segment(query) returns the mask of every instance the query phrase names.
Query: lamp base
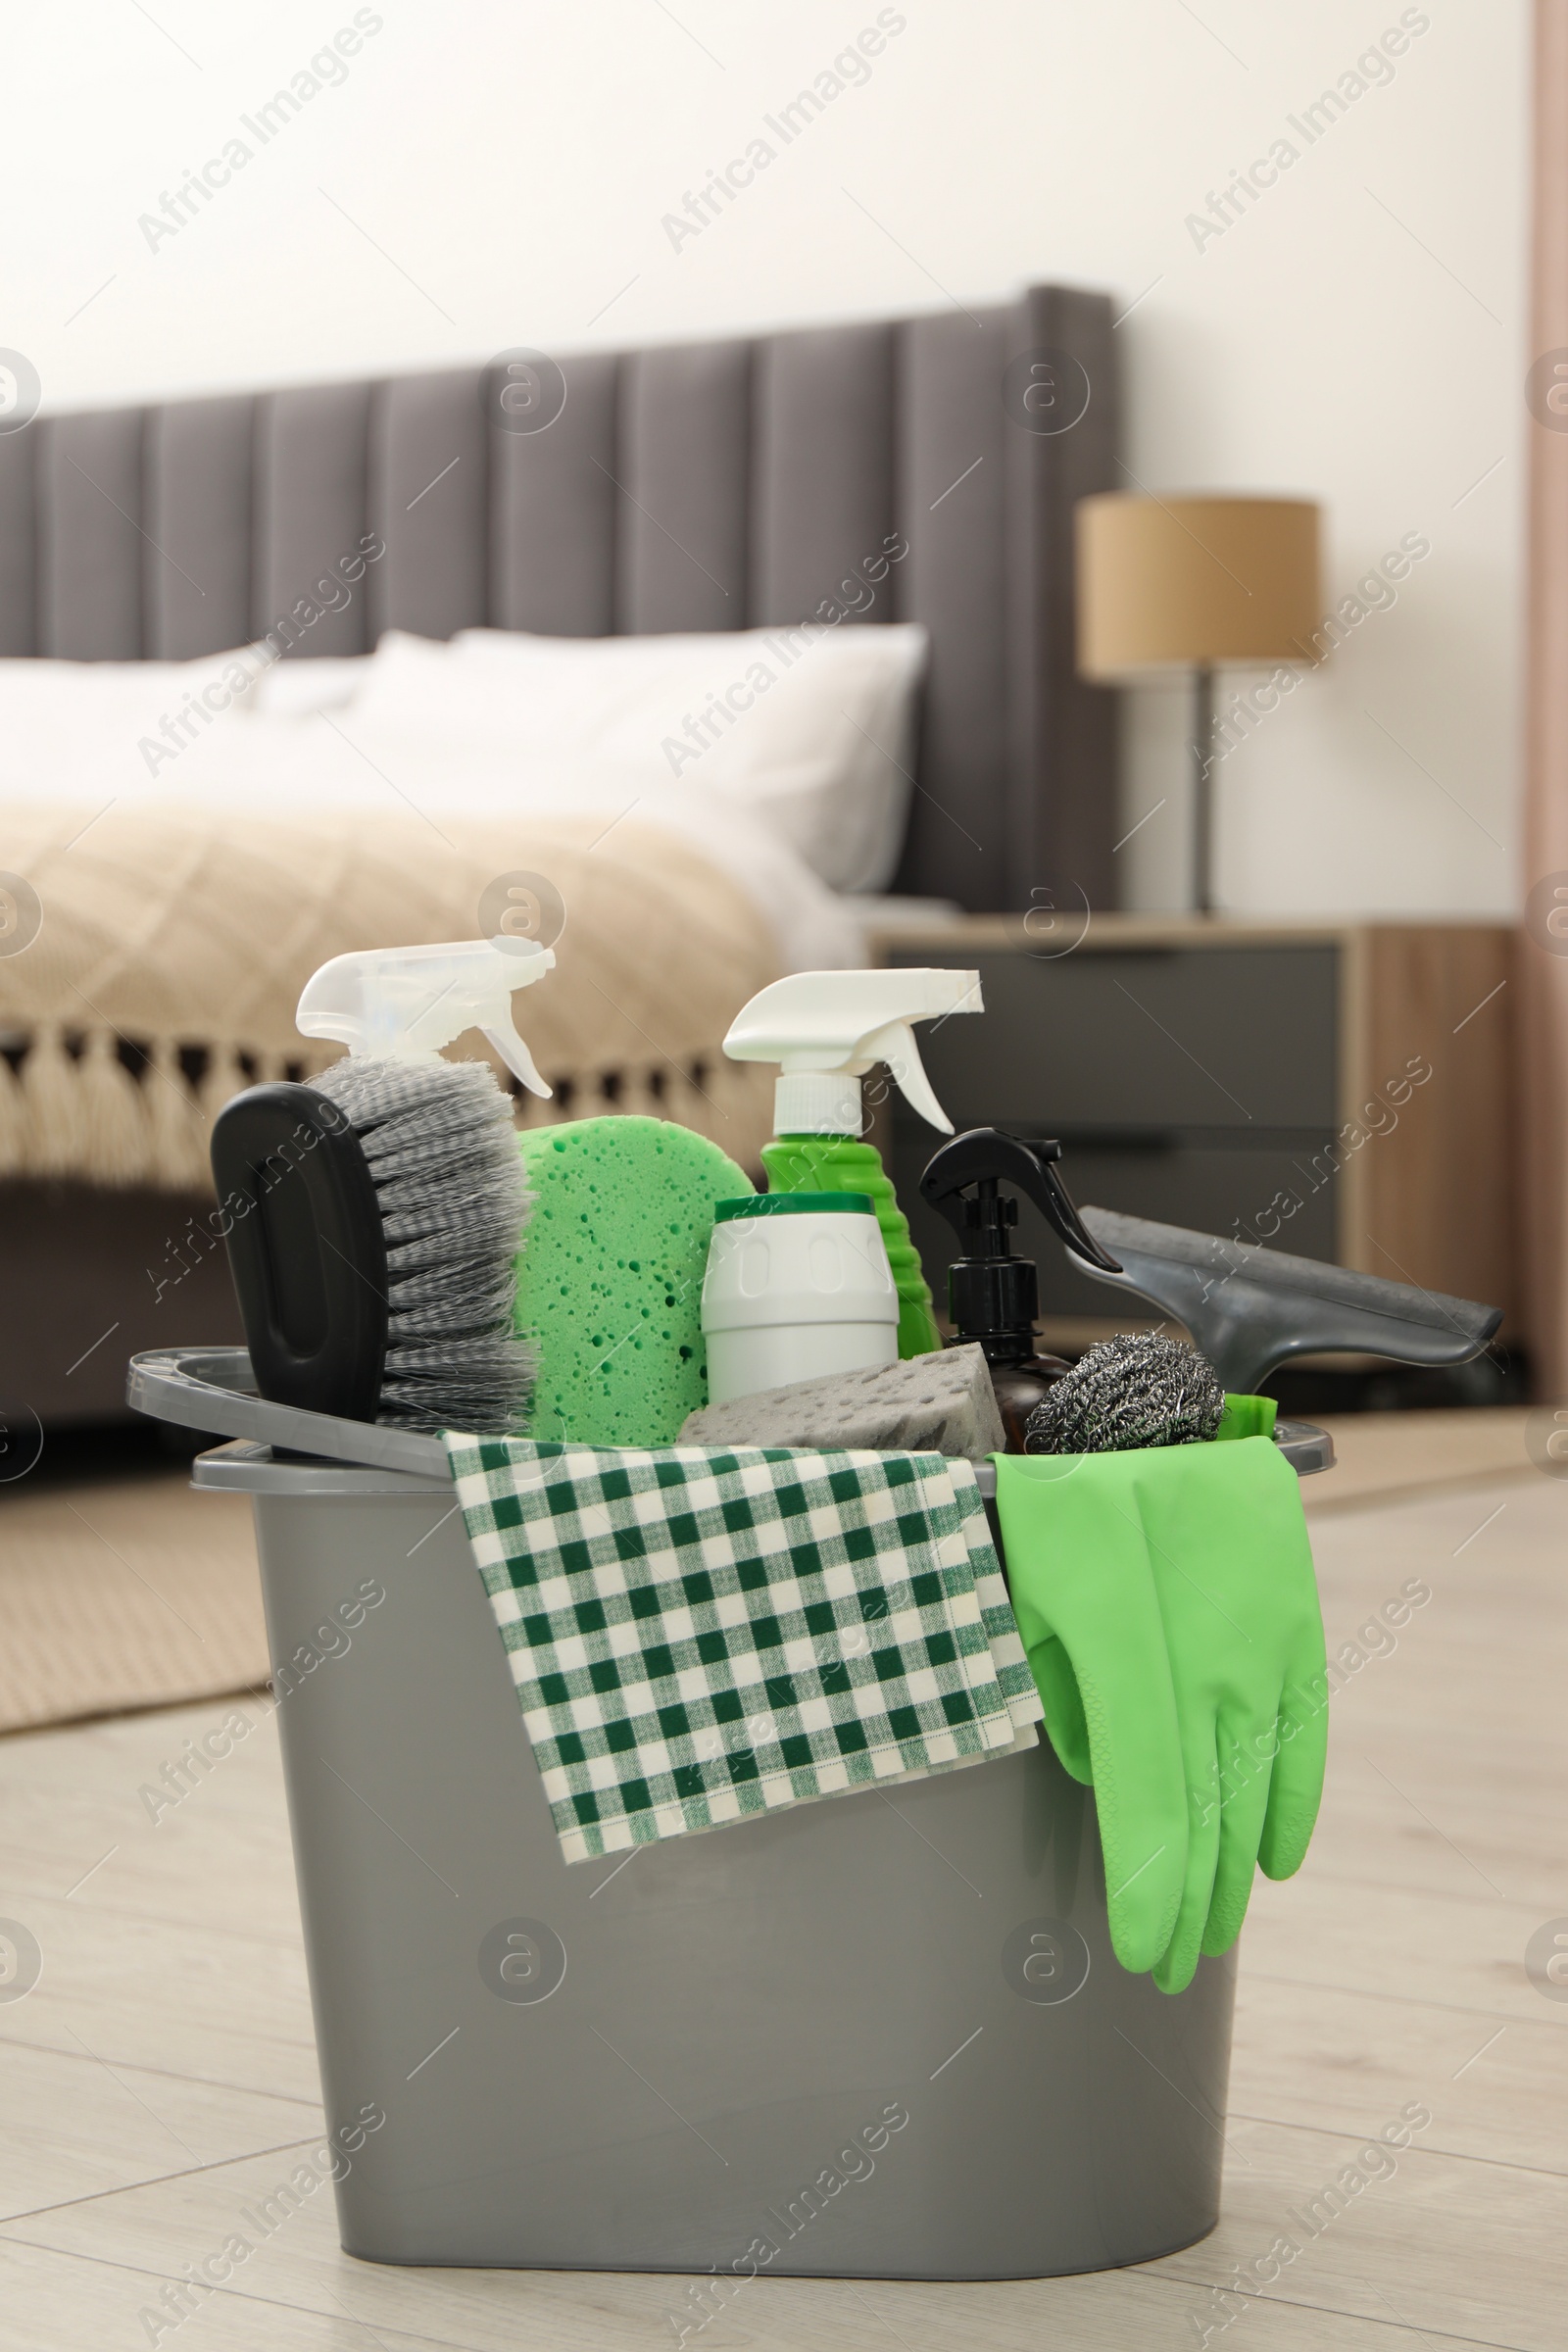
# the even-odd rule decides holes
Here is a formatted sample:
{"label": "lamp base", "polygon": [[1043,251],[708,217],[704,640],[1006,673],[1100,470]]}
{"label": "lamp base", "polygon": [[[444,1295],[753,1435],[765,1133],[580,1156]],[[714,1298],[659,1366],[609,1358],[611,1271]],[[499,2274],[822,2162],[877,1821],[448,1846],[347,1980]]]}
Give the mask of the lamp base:
{"label": "lamp base", "polygon": [[1193,779],[1193,852],[1192,878],[1193,911],[1208,917],[1217,912],[1213,899],[1212,864],[1212,747],[1214,696],[1214,671],[1204,664],[1195,668],[1193,683],[1193,715],[1191,749]]}

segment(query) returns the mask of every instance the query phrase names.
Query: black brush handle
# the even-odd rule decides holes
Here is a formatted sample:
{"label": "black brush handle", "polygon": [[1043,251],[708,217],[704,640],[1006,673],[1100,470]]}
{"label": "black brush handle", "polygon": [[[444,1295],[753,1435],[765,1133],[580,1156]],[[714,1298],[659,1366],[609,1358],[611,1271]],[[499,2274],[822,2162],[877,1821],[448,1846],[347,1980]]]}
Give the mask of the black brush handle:
{"label": "black brush handle", "polygon": [[229,1102],[214,1124],[211,1157],[227,1253],[259,1394],[269,1401],[366,1423],[375,1421],[387,1342],[387,1265],[384,1230],[376,1192],[360,1141],[344,1111],[328,1098],[303,1084],[271,1083],[249,1089]]}
{"label": "black brush handle", "polygon": [[1293,1255],[1091,1206],[1080,1213],[1102,1250],[1112,1251],[1122,1271],[1114,1277],[1084,1256],[1076,1259],[1082,1272],[1140,1295],[1183,1323],[1232,1393],[1253,1394],[1269,1372],[1295,1354],[1332,1351],[1358,1352],[1430,1367],[1459,1364],[1481,1353],[1501,1324],[1501,1309]]}

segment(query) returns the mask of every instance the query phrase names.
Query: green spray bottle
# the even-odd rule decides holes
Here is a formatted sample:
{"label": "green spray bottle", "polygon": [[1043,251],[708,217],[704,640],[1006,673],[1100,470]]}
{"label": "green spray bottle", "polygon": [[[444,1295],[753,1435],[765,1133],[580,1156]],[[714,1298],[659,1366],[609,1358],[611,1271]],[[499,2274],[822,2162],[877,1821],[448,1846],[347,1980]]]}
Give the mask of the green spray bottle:
{"label": "green spray bottle", "polygon": [[796,973],[767,987],[746,1004],[724,1041],[724,1052],[734,1059],[777,1064],[781,1073],[775,1089],[774,1138],[762,1151],[771,1192],[867,1193],[873,1201],[900,1301],[899,1353],[905,1359],[940,1349],[942,1344],[921,1263],[878,1152],[863,1139],[862,1076],[881,1062],[916,1112],[944,1134],[954,1133],[921,1064],[911,1023],[983,1009],[979,977],[975,971],[908,968]]}

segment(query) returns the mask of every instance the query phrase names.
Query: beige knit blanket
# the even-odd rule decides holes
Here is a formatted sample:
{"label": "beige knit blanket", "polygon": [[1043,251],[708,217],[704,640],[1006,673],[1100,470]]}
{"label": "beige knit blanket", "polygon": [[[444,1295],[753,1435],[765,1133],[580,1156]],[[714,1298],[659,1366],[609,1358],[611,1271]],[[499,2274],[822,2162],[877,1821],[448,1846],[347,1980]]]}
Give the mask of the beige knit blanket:
{"label": "beige knit blanket", "polygon": [[[518,1120],[527,1126],[612,1110],[667,1117],[706,1134],[744,1166],[755,1163],[770,1128],[767,1072],[725,1060],[720,1043],[738,1007],[782,969],[770,931],[742,888],[661,828],[568,816],[443,818],[440,836],[415,812],[208,816],[198,803],[167,801],[119,808],[8,801],[0,816],[0,865],[34,892],[42,922],[28,940],[27,905],[0,930],[0,1175],[81,1178],[109,1187],[209,1188],[208,1134],[215,1112],[248,1083],[319,1071],[338,1052],[299,1037],[293,1015],[302,986],[329,956],[355,950],[480,937],[480,897],[497,877],[520,871],[548,876],[565,904],[555,971],[514,1000],[515,1020],[556,1099],[518,1098]],[[451,1051],[490,1059],[482,1040],[471,1034]]]}

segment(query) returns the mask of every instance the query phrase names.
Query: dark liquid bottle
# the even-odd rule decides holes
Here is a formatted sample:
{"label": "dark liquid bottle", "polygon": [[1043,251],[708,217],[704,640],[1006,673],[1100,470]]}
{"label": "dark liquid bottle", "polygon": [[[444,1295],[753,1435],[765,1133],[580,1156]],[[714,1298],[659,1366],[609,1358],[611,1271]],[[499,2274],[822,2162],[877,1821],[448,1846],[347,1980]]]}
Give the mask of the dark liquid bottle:
{"label": "dark liquid bottle", "polygon": [[1071,1367],[1061,1358],[1036,1350],[1038,1280],[1035,1262],[1012,1255],[1010,1235],[1018,1216],[1017,1200],[999,1193],[999,1183],[1011,1183],[1035,1201],[1064,1244],[1082,1263],[1114,1273],[1120,1270],[1084,1228],[1054,1167],[1060,1146],[1053,1141],[1028,1143],[996,1130],[980,1128],[955,1138],[936,1152],[921,1177],[921,1196],[954,1225],[963,1253],[949,1269],[949,1302],[956,1344],[979,1344],[989,1366],[1009,1452],[1024,1452],[1028,1418],[1054,1383]]}
{"label": "dark liquid bottle", "polygon": [[1046,1394],[1069,1367],[1065,1359],[1032,1350],[1015,1360],[1001,1361],[987,1348],[987,1357],[1009,1454],[1025,1451],[1025,1436],[1029,1418]]}
{"label": "dark liquid bottle", "polygon": [[998,1195],[994,1178],[979,1180],[976,1198],[961,1201],[964,1217],[959,1229],[966,1252],[949,1270],[949,1304],[956,1345],[978,1344],[986,1355],[1009,1452],[1023,1452],[1027,1420],[1046,1393],[1069,1367],[1062,1358],[1036,1352],[1035,1328],[1038,1306],[1038,1280],[1035,1262],[1011,1255],[1009,1230],[1017,1220],[1017,1200]]}

